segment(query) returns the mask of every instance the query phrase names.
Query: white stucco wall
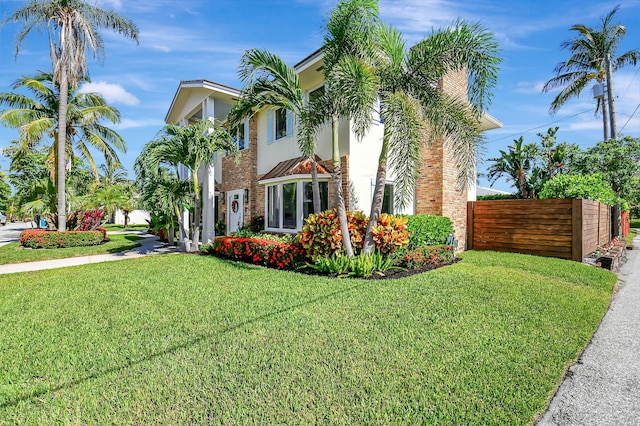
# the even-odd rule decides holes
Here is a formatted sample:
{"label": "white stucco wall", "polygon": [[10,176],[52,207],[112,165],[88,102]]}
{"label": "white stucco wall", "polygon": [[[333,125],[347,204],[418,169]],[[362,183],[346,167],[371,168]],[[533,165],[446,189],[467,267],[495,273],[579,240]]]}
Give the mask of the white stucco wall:
{"label": "white stucco wall", "polygon": [[[150,219],[149,211],[144,210],[133,210],[129,215],[129,220],[128,224],[131,225],[147,224]],[[114,223],[120,225],[124,225],[125,220],[124,212],[121,210],[117,210],[114,215]]]}

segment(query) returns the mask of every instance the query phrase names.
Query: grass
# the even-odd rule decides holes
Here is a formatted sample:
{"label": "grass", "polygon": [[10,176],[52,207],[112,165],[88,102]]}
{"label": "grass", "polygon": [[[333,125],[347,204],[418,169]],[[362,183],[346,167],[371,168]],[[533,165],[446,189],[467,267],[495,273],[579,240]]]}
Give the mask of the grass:
{"label": "grass", "polygon": [[631,219],[630,222],[630,227],[633,228],[640,228],[640,219],[638,218],[634,219]]}
{"label": "grass", "polygon": [[0,296],[0,423],[9,424],[144,424],[318,423],[323,424],[529,424],[544,410],[568,367],[585,347],[608,306],[617,277],[607,271],[568,261],[494,252],[466,252],[461,263],[399,280],[373,281],[327,278],[266,269],[207,256],[182,255],[157,256],[70,268],[2,276]]}
{"label": "grass", "polygon": [[147,224],[139,224],[129,225],[125,230],[124,225],[112,224],[105,224],[104,226],[107,231],[109,232],[113,231],[134,230],[141,230],[145,231],[149,229],[149,225]]}
{"label": "grass", "polygon": [[625,239],[627,246],[632,246],[633,244],[633,240],[637,235],[638,230],[633,228],[631,228],[629,233]]}
{"label": "grass", "polygon": [[99,254],[115,253],[125,251],[140,245],[137,241],[142,238],[138,236],[126,234],[108,234],[109,241],[101,245],[52,249],[22,249],[18,242],[6,244],[0,247],[0,264],[6,264],[47,260]]}

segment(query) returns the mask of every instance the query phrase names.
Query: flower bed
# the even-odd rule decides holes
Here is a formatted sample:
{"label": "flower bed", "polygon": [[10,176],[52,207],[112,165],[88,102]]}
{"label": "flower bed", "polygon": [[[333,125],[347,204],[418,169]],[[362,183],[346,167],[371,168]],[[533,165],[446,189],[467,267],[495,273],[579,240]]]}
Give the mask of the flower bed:
{"label": "flower bed", "polygon": [[209,246],[203,247],[203,252],[230,259],[278,269],[295,269],[303,264],[305,260],[305,252],[299,242],[286,242],[257,238],[227,236],[216,238],[214,244]]}
{"label": "flower bed", "polygon": [[91,231],[71,231],[63,232],[40,230],[26,230],[21,232],[19,241],[21,246],[27,248],[43,248],[47,249],[56,248],[74,247],[96,245],[100,244],[106,240],[106,228],[98,228],[97,230]]}

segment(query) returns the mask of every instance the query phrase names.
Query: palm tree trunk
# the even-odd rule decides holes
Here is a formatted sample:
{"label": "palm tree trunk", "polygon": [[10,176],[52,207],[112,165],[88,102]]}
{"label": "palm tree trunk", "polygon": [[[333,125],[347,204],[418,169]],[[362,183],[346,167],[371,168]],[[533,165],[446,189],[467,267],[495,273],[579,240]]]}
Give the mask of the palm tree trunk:
{"label": "palm tree trunk", "polygon": [[314,154],[310,158],[312,181],[313,210],[315,214],[321,213],[321,204],[319,184],[318,178],[317,165]]}
{"label": "palm tree trunk", "polygon": [[374,191],[369,220],[364,240],[363,251],[364,254],[372,252],[375,246],[373,239],[373,229],[377,224],[379,216],[381,212],[383,202],[385,185],[386,184],[387,164],[388,142],[386,136],[383,140],[383,144],[379,158],[379,162],[377,171]]}
{"label": "palm tree trunk", "polygon": [[193,226],[192,243],[190,251],[194,252],[198,250],[199,246],[200,228],[201,214],[200,196],[199,185],[197,175],[197,169],[192,172],[193,177],[194,191],[194,200],[195,204],[194,209]]}
{"label": "palm tree trunk", "polygon": [[59,85],[60,85],[59,96],[58,125],[57,152],[57,205],[58,229],[61,233],[66,231],[66,210],[65,187],[66,148],[66,122],[68,95],[68,82],[66,66],[62,65],[63,69],[61,71]]}
{"label": "palm tree trunk", "polygon": [[347,257],[353,257],[353,249],[351,243],[345,206],[342,185],[341,158],[340,159],[338,132],[339,117],[334,113],[332,116],[332,158],[333,172],[332,179],[334,194],[335,205],[343,238],[343,244]]}

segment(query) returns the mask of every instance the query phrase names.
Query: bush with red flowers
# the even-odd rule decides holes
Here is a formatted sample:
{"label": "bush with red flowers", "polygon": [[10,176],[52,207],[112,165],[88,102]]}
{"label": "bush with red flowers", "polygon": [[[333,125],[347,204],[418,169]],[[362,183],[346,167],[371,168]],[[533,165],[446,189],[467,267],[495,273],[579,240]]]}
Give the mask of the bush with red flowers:
{"label": "bush with red flowers", "polygon": [[74,247],[96,245],[100,244],[106,240],[106,228],[98,228],[97,230],[91,231],[70,231],[64,232],[40,230],[41,229],[26,230],[21,232],[19,242],[22,247],[31,248],[46,248],[44,249],[57,248]]}
{"label": "bush with red flowers", "polygon": [[203,251],[218,256],[253,264],[265,266],[278,269],[294,269],[302,265],[305,260],[305,252],[301,244],[297,241],[290,242],[280,241],[276,241],[260,238],[226,236],[216,238],[212,246],[203,247]]}
{"label": "bush with red flowers", "polygon": [[435,245],[433,246],[422,246],[402,253],[396,262],[397,265],[408,269],[419,269],[427,265],[438,265],[451,262],[455,256],[455,247],[450,245]]}

